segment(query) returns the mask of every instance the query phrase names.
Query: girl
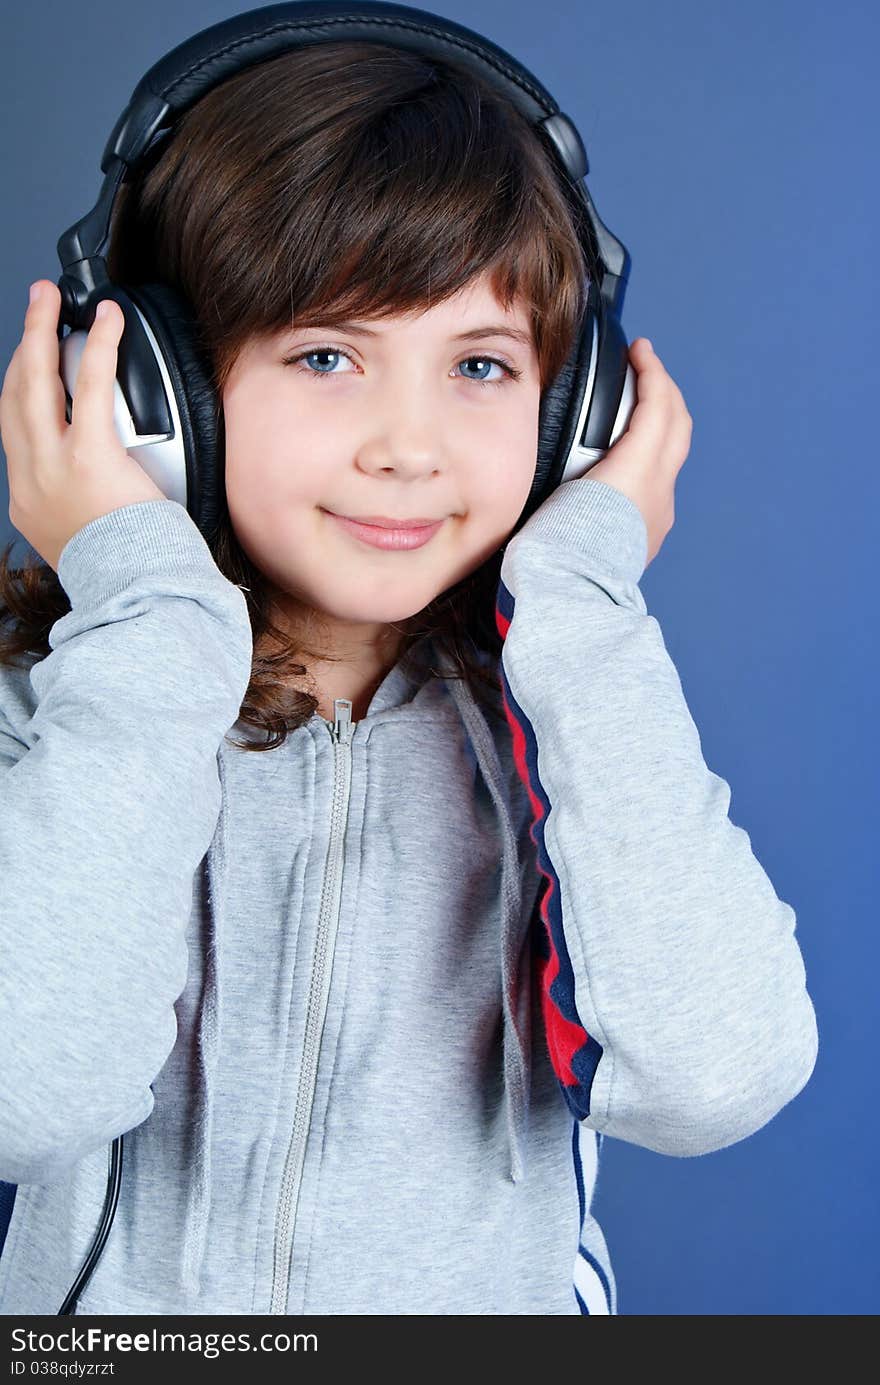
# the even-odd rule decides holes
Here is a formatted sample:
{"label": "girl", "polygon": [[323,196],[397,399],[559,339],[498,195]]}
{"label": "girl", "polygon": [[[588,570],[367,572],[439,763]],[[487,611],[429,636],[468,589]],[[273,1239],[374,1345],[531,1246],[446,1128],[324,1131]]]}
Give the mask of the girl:
{"label": "girl", "polygon": [[43,564],[1,576],[7,615],[0,686],[2,1022],[0,1177],[19,1186],[0,1269],[0,1313],[56,1313],[92,1242],[105,1190],[107,1143],[126,1133],[122,1190],[112,1232],[78,1314],[569,1314],[617,1312],[615,1274],[590,1204],[603,1135],[678,1157],[716,1151],[757,1131],[803,1088],[816,1061],[816,1026],[790,906],[780,900],[729,810],[730,786],[706,767],[677,673],[637,584],[672,526],[674,482],[690,448],[691,420],[679,390],[644,337],[631,346],[639,399],[628,431],[588,475],[562,484],[526,519],[542,394],[569,352],[590,272],[556,174],[528,124],[466,69],[379,44],[321,43],[239,72],[193,105],[144,177],[125,186],[107,263],[114,282],[172,284],[192,303],[224,417],[227,514],[211,544],[119,445],[111,413],[122,314],[113,302],[88,334],[69,425],[59,376],[57,287],[41,279],[0,395],[12,520]]}

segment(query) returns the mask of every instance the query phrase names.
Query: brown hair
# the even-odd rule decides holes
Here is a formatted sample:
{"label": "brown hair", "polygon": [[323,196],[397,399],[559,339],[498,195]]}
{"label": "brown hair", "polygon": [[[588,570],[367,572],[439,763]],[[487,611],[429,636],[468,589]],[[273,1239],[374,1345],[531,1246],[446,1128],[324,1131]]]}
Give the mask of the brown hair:
{"label": "brown hair", "polygon": [[[456,64],[377,43],[346,41],[297,48],[231,76],[182,114],[166,146],[159,145],[138,177],[119,188],[106,259],[111,279],[120,284],[170,282],[191,304],[219,400],[237,354],[252,337],[302,326],[426,309],[485,274],[506,310],[519,296],[530,311],[542,391],[556,377],[573,344],[594,266],[586,262],[572,205],[544,147],[523,116],[492,87]],[[315,713],[319,699],[289,682],[309,673],[301,658],[317,653],[272,623],[265,579],[242,551],[224,506],[224,518],[209,547],[221,573],[246,591],[255,653],[240,720],[267,733],[267,742],[231,742],[245,750],[273,750]],[[498,707],[500,641],[494,613],[503,548],[415,615],[393,627],[401,638],[401,656],[426,633],[446,653],[479,702]],[[55,571],[43,562],[10,571],[11,542],[0,556],[0,616],[14,616],[17,625],[0,631],[0,665],[21,654],[48,655],[50,627],[71,608]]]}

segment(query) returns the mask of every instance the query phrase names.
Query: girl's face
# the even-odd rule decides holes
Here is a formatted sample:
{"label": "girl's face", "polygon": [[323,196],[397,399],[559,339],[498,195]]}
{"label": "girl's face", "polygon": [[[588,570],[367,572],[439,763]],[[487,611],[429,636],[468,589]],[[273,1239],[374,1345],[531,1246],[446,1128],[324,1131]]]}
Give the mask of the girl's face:
{"label": "girl's face", "polygon": [[[237,358],[223,395],[226,442],[225,480],[230,517],[243,550],[270,581],[278,614],[302,615],[305,608],[318,609],[332,634],[334,651],[353,654],[382,644],[386,623],[406,619],[484,562],[508,538],[527,500],[536,468],[540,379],[528,314],[520,305],[506,314],[486,282],[477,279],[454,297],[418,316],[394,316],[342,329],[298,328],[252,342]],[[420,548],[398,551],[374,547],[356,536],[333,516],[442,520],[439,530]]]}

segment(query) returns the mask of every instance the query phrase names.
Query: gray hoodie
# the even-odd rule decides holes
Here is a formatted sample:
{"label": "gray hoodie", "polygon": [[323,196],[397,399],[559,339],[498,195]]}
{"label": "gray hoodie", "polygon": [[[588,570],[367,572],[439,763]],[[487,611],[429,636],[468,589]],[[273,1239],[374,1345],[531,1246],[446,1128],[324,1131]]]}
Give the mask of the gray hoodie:
{"label": "gray hoodie", "polygon": [[244,753],[224,738],[250,734],[237,719],[251,673],[252,639],[244,594],[220,573],[187,510],[169,499],[129,505],[85,525],[63,549],[58,572],[72,609],[51,627],[49,656],[0,669],[0,1179],[19,1185],[0,1266],[0,1314],[56,1315],[92,1244],[106,1193],[109,1144],[125,1133],[121,1196],[110,1235],[77,1314],[615,1314],[618,1298],[609,1253],[590,1207],[604,1135],[677,1157],[716,1151],[756,1132],[805,1086],[816,1062],[817,1029],[791,907],[778,898],[744,831],[729,819],[730,786],[706,766],[677,672],[639,588],[648,536],[639,507],[610,485],[587,477],[561,484],[506,545],[495,612],[504,640],[498,710],[483,709],[440,660],[441,678],[415,678],[406,656],[386,675],[361,722],[314,716],[275,751]]}

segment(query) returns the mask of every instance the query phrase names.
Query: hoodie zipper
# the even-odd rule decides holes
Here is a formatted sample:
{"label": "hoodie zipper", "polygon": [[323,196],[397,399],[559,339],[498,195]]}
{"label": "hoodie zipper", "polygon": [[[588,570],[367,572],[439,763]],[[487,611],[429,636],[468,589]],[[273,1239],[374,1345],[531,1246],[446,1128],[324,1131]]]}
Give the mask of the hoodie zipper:
{"label": "hoodie zipper", "polygon": [[328,1002],[332,963],[340,909],[343,843],[350,796],[351,768],[350,743],[354,728],[351,719],[352,702],[346,699],[334,699],[335,723],[324,720],[334,743],[334,788],[332,801],[330,838],[308,999],[304,1047],[291,1137],[283,1174],[275,1231],[273,1283],[270,1313],[287,1315],[293,1244],[299,1194],[314,1097],[321,1040]]}

